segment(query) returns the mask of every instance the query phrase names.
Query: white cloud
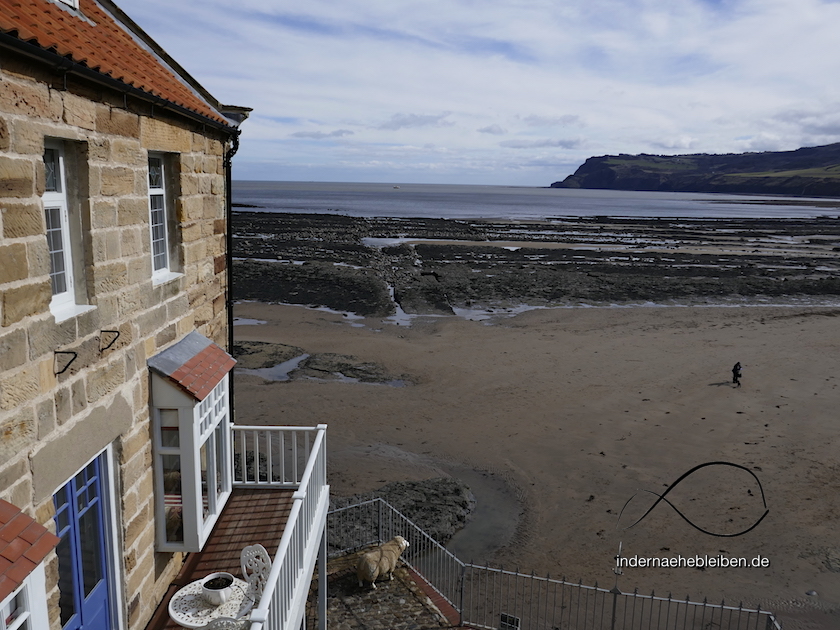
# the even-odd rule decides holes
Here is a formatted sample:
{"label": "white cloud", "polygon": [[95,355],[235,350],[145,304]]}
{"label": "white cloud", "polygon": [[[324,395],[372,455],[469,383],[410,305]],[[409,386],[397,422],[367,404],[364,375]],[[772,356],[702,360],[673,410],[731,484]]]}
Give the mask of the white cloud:
{"label": "white cloud", "polygon": [[311,131],[302,131],[291,133],[289,137],[300,138],[318,139],[333,138],[338,138],[354,134],[354,132],[346,129],[339,129],[331,132]]}
{"label": "white cloud", "polygon": [[691,152],[697,144],[697,139],[689,136],[679,136],[681,137],[664,138],[664,139],[651,142],[652,146],[657,147],[664,152],[668,153]]}
{"label": "white cloud", "polygon": [[448,112],[443,114],[433,115],[403,114],[395,114],[387,121],[376,126],[377,129],[384,130],[396,130],[410,128],[445,126],[454,124],[444,121],[449,114]]}
{"label": "white cloud", "polygon": [[583,142],[579,139],[543,139],[541,140],[509,140],[500,142],[499,145],[503,147],[517,149],[550,148],[574,149],[579,147]]}
{"label": "white cloud", "polygon": [[840,56],[834,54],[840,3],[821,0],[523,0],[514,4],[500,0],[408,0],[398,3],[382,0],[239,1],[235,9],[220,0],[118,0],[121,7],[218,99],[256,109],[244,126],[240,150],[234,162],[237,178],[271,171],[279,164],[304,179],[365,177],[367,181],[405,180],[415,170],[417,181],[451,181],[543,185],[562,178],[591,155],[610,153],[731,152],[756,147],[782,149],[840,141],[840,85],[830,79],[840,74]]}
{"label": "white cloud", "polygon": [[524,116],[521,120],[530,127],[547,127],[562,126],[562,127],[574,125],[579,126],[583,124],[580,116],[574,115],[551,116],[533,115]]}

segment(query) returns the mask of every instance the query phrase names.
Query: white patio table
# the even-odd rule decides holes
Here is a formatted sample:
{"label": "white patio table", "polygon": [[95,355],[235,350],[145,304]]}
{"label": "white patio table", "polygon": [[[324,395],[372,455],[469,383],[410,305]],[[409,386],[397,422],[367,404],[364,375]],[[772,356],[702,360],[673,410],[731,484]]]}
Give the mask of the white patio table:
{"label": "white patio table", "polygon": [[172,597],[169,603],[168,610],[170,618],[176,623],[186,628],[201,628],[213,620],[223,617],[235,618],[238,613],[243,602],[248,586],[247,582],[234,577],[233,588],[230,599],[223,604],[216,606],[207,602],[202,595],[202,580],[197,580],[188,584],[176,592]]}

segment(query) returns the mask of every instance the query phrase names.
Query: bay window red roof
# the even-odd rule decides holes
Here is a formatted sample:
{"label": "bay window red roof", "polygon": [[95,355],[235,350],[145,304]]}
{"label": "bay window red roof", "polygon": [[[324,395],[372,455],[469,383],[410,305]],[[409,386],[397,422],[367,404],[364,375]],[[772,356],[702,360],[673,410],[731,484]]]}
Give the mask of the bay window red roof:
{"label": "bay window red roof", "polygon": [[0,500],[0,601],[2,601],[18,588],[50,551],[58,545],[60,539],[12,504],[4,500]]}
{"label": "bay window red roof", "polygon": [[198,401],[202,401],[235,365],[236,361],[225,350],[194,330],[177,343],[149,359],[148,364],[152,369],[175,382],[179,387]]}

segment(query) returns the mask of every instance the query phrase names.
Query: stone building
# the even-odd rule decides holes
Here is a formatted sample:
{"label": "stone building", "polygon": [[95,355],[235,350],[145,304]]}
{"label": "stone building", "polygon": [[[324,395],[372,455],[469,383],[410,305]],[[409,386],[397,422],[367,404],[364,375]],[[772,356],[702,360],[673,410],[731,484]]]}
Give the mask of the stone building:
{"label": "stone building", "polygon": [[[230,493],[229,369],[228,255],[230,160],[237,147],[238,127],[250,110],[220,104],[110,0],[0,0],[0,447],[0,628],[144,628],[189,552],[200,549]],[[182,361],[179,373],[165,371],[172,361]]]}

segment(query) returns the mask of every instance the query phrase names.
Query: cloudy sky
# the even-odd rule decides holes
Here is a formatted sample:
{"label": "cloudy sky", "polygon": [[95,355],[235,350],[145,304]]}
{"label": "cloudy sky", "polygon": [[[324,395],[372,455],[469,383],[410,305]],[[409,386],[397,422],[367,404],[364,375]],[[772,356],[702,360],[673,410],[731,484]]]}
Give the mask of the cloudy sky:
{"label": "cloudy sky", "polygon": [[840,0],[239,0],[117,0],[118,4],[220,101],[255,109],[243,126],[242,145],[233,165],[235,179],[547,185],[572,173],[588,156],[621,153],[717,153],[792,149],[840,141],[840,48],[837,34],[840,23]]}

